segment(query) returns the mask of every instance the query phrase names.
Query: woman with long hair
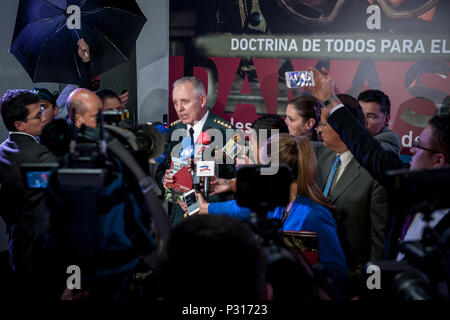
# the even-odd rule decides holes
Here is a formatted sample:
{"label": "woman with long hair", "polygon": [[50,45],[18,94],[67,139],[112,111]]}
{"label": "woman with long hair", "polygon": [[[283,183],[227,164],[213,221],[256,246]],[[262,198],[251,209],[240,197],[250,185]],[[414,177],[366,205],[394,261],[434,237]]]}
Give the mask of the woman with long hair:
{"label": "woman with long hair", "polygon": [[[268,218],[280,219],[282,223],[281,231],[311,231],[318,233],[318,246],[319,260],[332,274],[340,283],[347,277],[347,268],[345,256],[338,238],[336,222],[332,214],[336,209],[329,202],[317,185],[317,172],[316,155],[307,136],[294,137],[287,134],[281,134],[270,138],[259,154],[263,162],[268,149],[272,160],[278,157],[278,161],[289,166],[292,170],[294,181],[291,186],[290,203],[285,207],[279,207],[268,213]],[[278,148],[276,148],[276,140],[278,140]]]}

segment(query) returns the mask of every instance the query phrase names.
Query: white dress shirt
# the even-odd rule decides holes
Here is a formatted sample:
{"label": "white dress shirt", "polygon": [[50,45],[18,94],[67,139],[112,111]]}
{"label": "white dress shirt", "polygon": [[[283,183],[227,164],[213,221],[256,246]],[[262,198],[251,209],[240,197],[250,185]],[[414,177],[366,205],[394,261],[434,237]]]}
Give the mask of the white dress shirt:
{"label": "white dress shirt", "polygon": [[193,133],[194,138],[194,142],[196,142],[197,141],[200,134],[208,116],[209,112],[209,110],[208,109],[206,113],[202,118],[202,119],[194,124],[194,126],[192,126],[188,124],[187,127],[188,133],[191,127],[192,127],[194,131],[194,135]]}
{"label": "white dress shirt", "polygon": [[336,171],[335,176],[332,183],[330,191],[331,192],[344,171],[346,167],[353,157],[353,154],[349,151],[347,151],[338,155],[340,155],[340,164],[337,170]]}

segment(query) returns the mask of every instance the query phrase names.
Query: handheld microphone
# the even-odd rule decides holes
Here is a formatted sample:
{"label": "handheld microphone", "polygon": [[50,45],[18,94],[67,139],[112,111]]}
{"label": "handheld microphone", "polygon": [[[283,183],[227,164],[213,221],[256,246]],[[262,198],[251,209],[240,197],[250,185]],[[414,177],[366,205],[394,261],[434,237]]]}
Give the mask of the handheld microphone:
{"label": "handheld microphone", "polygon": [[189,137],[184,137],[182,141],[182,148],[179,155],[182,160],[187,160],[191,158],[193,154],[194,150],[192,149],[191,138]]}
{"label": "handheld microphone", "polygon": [[225,145],[222,149],[223,153],[225,153],[229,158],[234,159],[242,149],[242,146],[239,144],[242,139],[243,142],[243,140],[240,134],[236,133]]}
{"label": "handheld microphone", "polygon": [[[206,132],[201,132],[199,139],[200,148],[199,151],[202,158],[202,160],[204,160],[203,153],[207,146],[210,145],[211,141],[211,136]],[[210,178],[209,176],[205,176],[203,180],[204,182],[204,191],[205,199],[208,199],[208,195],[210,190]]]}
{"label": "handheld microphone", "polygon": [[199,158],[202,160],[204,160],[203,153],[204,151],[211,142],[211,136],[206,132],[201,132],[198,139],[198,144],[196,147],[195,157]]}
{"label": "handheld microphone", "polygon": [[213,161],[198,161],[197,164],[197,176],[203,176],[204,186],[205,200],[206,198],[207,200],[210,189],[210,177],[211,177],[215,175],[215,162]]}

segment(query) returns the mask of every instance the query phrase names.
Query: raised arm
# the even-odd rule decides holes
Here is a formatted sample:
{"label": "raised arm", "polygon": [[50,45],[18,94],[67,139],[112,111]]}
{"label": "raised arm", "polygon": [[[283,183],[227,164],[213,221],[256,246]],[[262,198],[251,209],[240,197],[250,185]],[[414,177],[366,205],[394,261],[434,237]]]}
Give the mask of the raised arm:
{"label": "raised arm", "polygon": [[310,69],[314,72],[315,82],[315,86],[311,90],[312,94],[318,99],[326,104],[321,111],[325,113],[329,125],[335,130],[359,163],[377,180],[383,185],[386,170],[400,169],[405,167],[399,156],[392,151],[384,149],[381,145],[367,130],[364,126],[360,125],[354,116],[348,109],[341,106],[342,102],[335,96],[334,87],[334,82],[326,68],[322,68],[322,73],[315,69]]}

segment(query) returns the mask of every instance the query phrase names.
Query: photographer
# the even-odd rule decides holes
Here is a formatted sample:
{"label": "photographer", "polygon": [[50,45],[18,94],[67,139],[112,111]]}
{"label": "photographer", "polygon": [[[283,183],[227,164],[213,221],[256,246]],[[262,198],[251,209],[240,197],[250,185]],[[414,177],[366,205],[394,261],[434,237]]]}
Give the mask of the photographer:
{"label": "photographer", "polygon": [[[398,154],[384,149],[365,127],[358,123],[354,117],[334,94],[334,80],[324,67],[321,72],[313,68],[316,86],[310,90],[315,97],[324,102],[325,106],[322,110],[328,123],[337,133],[360,164],[377,180],[384,186],[388,185],[385,173],[389,170],[408,168],[412,170],[418,170],[430,168],[437,168],[448,166],[450,162],[450,115],[437,115],[431,118],[427,125],[418,137],[418,141],[411,149],[412,157],[408,166],[403,163]],[[385,244],[385,258],[392,259],[398,254],[397,241],[402,235],[402,229],[407,229],[412,220],[412,218],[391,216],[391,228],[388,232]]]}
{"label": "photographer", "polygon": [[[411,149],[412,157],[409,165],[405,165],[397,154],[391,151],[383,149],[380,143],[374,139],[364,126],[360,125],[352,115],[343,106],[339,98],[334,95],[334,81],[326,69],[322,67],[322,72],[313,69],[317,85],[311,91],[319,100],[324,101],[325,106],[321,112],[325,115],[328,123],[338,134],[355,157],[359,163],[367,169],[372,176],[389,189],[393,179],[387,174],[387,170],[392,170],[408,168],[413,173],[420,173],[427,174],[427,170],[431,169],[448,168],[450,161],[450,115],[437,115],[431,118]],[[422,199],[422,195],[413,196],[403,203],[404,212],[391,212],[390,219],[390,225],[385,240],[385,259],[402,259],[399,255],[399,247],[401,240],[422,238],[423,249],[416,250],[416,253],[426,250],[422,257],[428,257],[424,264],[428,276],[433,280],[435,286],[437,281],[442,281],[445,277],[439,278],[440,272],[430,272],[431,265],[442,271],[442,264],[435,264],[442,258],[436,248],[439,238],[450,228],[449,208],[442,210],[435,210],[434,208],[441,209],[446,200],[441,197],[438,201],[432,197],[432,189],[427,191],[428,199]],[[428,188],[440,188],[443,184],[448,191],[448,181],[437,181],[433,184],[429,184]],[[410,208],[413,203],[417,207],[418,201],[422,201],[419,211],[411,212]],[[397,200],[394,196],[390,201],[392,207]],[[436,189],[435,194],[442,194],[440,189]],[[430,265],[430,253],[434,257]],[[420,184],[421,179],[413,181]],[[427,222],[422,223],[422,213],[425,221]],[[435,292],[434,297],[440,296]],[[431,289],[436,290],[437,286]]]}

